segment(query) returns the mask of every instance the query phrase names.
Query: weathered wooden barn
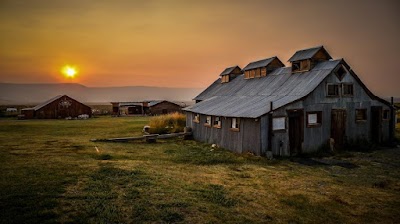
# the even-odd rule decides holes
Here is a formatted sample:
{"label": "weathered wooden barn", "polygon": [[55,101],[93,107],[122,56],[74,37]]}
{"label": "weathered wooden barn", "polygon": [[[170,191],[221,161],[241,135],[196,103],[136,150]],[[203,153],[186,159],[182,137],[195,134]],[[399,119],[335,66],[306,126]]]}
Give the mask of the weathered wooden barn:
{"label": "weathered wooden barn", "polygon": [[182,111],[182,107],[176,103],[164,100],[159,100],[161,101],[151,101],[149,102],[150,114],[152,115],[156,115],[167,114],[177,112],[181,113]]}
{"label": "weathered wooden barn", "polygon": [[92,112],[90,107],[66,95],[59,95],[47,101],[32,108],[26,108],[21,110],[21,115],[26,119],[31,119],[35,118],[40,119],[53,119],[70,117],[74,118],[80,115],[85,114],[92,116]]}
{"label": "weathered wooden barn", "polygon": [[184,109],[187,115],[187,126],[192,127],[194,139],[209,143],[213,143],[238,153],[249,152],[259,155],[271,154],[285,156],[314,152],[329,142],[334,142],[335,147],[339,148],[349,141],[360,139],[380,143],[388,140],[393,132],[393,127],[391,123],[394,118],[391,104],[373,94],[363,83],[347,63],[343,59],[333,60],[323,46],[297,51],[289,60],[291,66],[286,68],[276,56],[248,64],[239,74],[238,66],[226,69],[217,80],[195,98],[196,104]]}
{"label": "weathered wooden barn", "polygon": [[119,116],[140,115],[155,115],[166,114],[176,112],[182,112],[182,106],[176,103],[164,100],[151,100],[153,101],[133,102],[111,102],[113,108],[112,113],[113,116]]}

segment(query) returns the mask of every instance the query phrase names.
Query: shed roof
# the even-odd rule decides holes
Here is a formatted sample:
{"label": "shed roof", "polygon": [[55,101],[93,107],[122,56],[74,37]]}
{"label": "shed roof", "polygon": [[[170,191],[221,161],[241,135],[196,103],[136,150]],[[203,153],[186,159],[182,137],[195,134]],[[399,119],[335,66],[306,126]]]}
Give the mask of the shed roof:
{"label": "shed roof", "polygon": [[141,102],[120,102],[119,105],[120,107],[135,106],[143,106],[143,103]]}
{"label": "shed roof", "polygon": [[224,75],[228,75],[232,73],[233,72],[235,68],[239,68],[240,70],[240,67],[238,66],[231,66],[233,67],[229,67],[224,70],[220,75],[220,76]]}
{"label": "shed roof", "polygon": [[36,111],[37,110],[38,110],[52,102],[61,98],[64,96],[67,96],[65,95],[60,95],[56,96],[40,104],[39,104],[32,108],[32,109]]}
{"label": "shed roof", "polygon": [[292,74],[290,67],[280,68],[276,69],[268,76],[258,79],[245,79],[242,75],[228,83],[220,84],[219,79],[217,80],[199,95],[194,99],[203,101],[185,108],[186,111],[217,116],[257,118],[271,111],[270,104],[273,101],[273,110],[300,99],[313,91],[332,71],[343,60],[336,60],[334,61],[325,61],[317,64],[312,70],[305,72]]}
{"label": "shed roof", "polygon": [[[277,59],[279,60],[276,56],[274,57],[268,58],[261,60],[249,63],[246,67],[243,68],[243,71],[245,71],[253,69],[262,67],[266,67],[269,64],[274,60]],[[282,64],[283,66],[283,63]]]}
{"label": "shed roof", "polygon": [[313,57],[318,51],[322,50],[324,51],[330,60],[332,58],[329,54],[324,48],[322,45],[320,46],[319,46],[307,49],[300,50],[295,53],[288,61],[290,62],[302,60],[309,59]]}

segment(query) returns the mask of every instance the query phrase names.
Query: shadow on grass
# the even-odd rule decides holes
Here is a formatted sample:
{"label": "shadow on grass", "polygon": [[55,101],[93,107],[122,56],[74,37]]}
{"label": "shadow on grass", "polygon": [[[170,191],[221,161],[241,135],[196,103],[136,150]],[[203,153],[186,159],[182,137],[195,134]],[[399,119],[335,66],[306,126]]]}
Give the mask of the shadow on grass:
{"label": "shadow on grass", "polygon": [[343,223],[340,213],[339,209],[342,208],[343,210],[343,204],[335,201],[328,201],[316,203],[309,200],[305,195],[299,194],[294,195],[284,196],[283,195],[280,201],[285,207],[289,207],[287,213],[291,219],[288,223]]}
{"label": "shadow on grass", "polygon": [[300,164],[308,166],[316,167],[320,167],[339,166],[344,168],[351,169],[358,168],[359,166],[355,164],[348,161],[341,160],[329,158],[318,158],[300,157],[293,157],[295,158],[291,158],[290,161]]}
{"label": "shadow on grass", "polygon": [[184,164],[205,165],[218,165],[225,164],[229,165],[234,164],[239,164],[243,163],[243,159],[229,151],[225,149],[220,148],[213,150],[208,146],[204,144],[200,145],[188,144],[183,147],[178,147],[174,149],[168,149],[163,152],[171,156],[171,161],[178,163]]}

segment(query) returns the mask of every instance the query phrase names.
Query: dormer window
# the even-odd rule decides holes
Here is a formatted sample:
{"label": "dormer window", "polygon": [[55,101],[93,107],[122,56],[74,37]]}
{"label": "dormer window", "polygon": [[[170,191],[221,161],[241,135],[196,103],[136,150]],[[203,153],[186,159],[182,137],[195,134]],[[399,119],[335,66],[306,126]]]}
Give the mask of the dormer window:
{"label": "dormer window", "polygon": [[331,57],[328,53],[324,48],[323,46],[319,46],[319,47],[301,50],[296,52],[289,60],[292,64],[292,73],[308,71],[312,69],[317,63],[331,59]]}
{"label": "dormer window", "polygon": [[238,76],[242,74],[241,68],[237,66],[234,66],[232,67],[227,68],[220,74],[221,78],[221,83],[227,83],[231,81]]}
{"label": "dormer window", "polygon": [[221,78],[221,83],[225,83],[229,82],[229,75],[223,75]]}
{"label": "dormer window", "polygon": [[271,57],[273,58],[269,58],[249,63],[243,70],[244,72],[244,78],[247,79],[259,78],[264,77],[268,74],[272,72],[276,69],[279,68],[284,67],[283,63],[276,57]]}
{"label": "dormer window", "polygon": [[296,61],[292,63],[292,72],[300,72],[309,71],[311,69],[311,65],[310,60],[302,60],[300,61]]}

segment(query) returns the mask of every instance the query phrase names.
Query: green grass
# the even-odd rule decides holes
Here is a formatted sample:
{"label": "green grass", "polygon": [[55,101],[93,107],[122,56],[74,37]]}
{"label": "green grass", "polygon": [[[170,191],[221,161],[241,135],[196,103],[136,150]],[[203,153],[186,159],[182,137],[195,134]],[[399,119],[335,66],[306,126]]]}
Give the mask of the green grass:
{"label": "green grass", "polygon": [[88,141],[94,138],[140,136],[143,126],[148,124],[148,118],[136,117],[117,118],[102,117],[88,120],[20,120],[0,119],[0,223],[219,223],[392,223],[398,223],[400,215],[400,172],[400,149],[386,149],[367,152],[350,152],[332,157],[358,165],[353,170],[339,166],[309,166],[288,159],[270,160],[249,155],[238,155],[223,149],[211,150],[210,145],[182,139],[160,140],[153,144],[139,142],[121,143],[101,143]]}

